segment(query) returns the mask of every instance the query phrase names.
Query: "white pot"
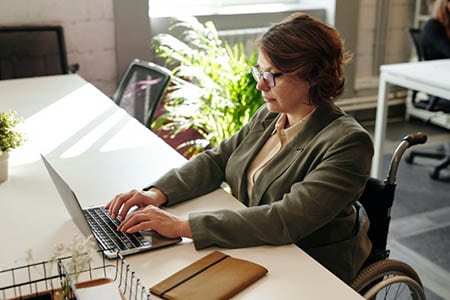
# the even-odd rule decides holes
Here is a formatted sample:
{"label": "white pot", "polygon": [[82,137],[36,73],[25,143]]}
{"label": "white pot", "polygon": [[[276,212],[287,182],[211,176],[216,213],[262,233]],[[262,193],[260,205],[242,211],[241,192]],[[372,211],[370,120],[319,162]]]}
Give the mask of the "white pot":
{"label": "white pot", "polygon": [[2,154],[0,154],[0,182],[6,181],[8,178],[8,163],[9,153],[7,152],[2,152]]}

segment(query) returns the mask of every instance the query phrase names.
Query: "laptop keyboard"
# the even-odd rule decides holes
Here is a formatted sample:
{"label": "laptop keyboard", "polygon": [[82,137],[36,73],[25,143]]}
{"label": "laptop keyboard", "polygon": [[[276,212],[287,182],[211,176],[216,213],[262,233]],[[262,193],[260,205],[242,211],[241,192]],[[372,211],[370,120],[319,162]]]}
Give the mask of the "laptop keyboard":
{"label": "laptop keyboard", "polygon": [[151,245],[140,233],[129,234],[117,231],[117,228],[120,223],[117,219],[112,219],[104,207],[94,207],[83,210],[85,216],[92,229],[102,241],[108,249],[123,250],[132,249]]}

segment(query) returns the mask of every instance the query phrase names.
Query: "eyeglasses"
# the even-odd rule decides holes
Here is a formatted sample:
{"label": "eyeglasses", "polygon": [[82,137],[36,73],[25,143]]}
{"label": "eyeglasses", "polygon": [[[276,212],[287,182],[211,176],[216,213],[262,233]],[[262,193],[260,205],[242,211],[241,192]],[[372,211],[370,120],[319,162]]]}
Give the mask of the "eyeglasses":
{"label": "eyeglasses", "polygon": [[276,78],[284,74],[285,73],[278,72],[280,73],[274,73],[258,71],[260,70],[255,66],[254,65],[251,69],[252,74],[254,78],[258,83],[262,77],[266,85],[270,88],[276,87],[274,86],[276,85],[275,78]]}

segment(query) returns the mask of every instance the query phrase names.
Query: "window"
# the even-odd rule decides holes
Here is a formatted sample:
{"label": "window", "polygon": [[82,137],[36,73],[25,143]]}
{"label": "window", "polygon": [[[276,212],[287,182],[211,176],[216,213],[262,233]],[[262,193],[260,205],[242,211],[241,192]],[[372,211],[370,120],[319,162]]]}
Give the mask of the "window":
{"label": "window", "polygon": [[236,14],[255,11],[254,10],[260,11],[262,7],[266,7],[267,10],[272,11],[280,11],[289,9],[289,7],[297,5],[301,3],[308,2],[312,3],[318,1],[310,0],[284,0],[280,1],[274,0],[193,0],[189,1],[183,0],[166,0],[162,1],[158,0],[149,0],[149,17],[164,17],[178,15],[198,15],[221,14]]}

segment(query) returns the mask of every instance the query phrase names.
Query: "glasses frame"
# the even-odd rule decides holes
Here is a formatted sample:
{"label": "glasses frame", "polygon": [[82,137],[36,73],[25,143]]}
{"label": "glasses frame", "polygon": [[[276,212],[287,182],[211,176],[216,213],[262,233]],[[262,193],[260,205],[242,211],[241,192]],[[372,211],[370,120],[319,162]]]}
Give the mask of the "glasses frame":
{"label": "glasses frame", "polygon": [[276,73],[273,73],[265,71],[261,71],[255,66],[251,67],[251,72],[255,80],[258,82],[262,79],[263,79],[265,84],[270,88],[272,88],[276,86],[276,78],[284,74],[285,73],[280,72]]}

